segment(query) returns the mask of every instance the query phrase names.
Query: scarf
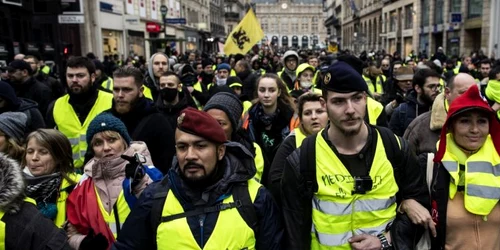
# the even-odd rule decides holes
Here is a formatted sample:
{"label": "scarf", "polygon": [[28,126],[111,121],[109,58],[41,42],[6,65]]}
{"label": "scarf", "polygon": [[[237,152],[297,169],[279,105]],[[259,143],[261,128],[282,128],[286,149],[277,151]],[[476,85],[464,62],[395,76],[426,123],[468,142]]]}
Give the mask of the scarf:
{"label": "scarf", "polygon": [[56,203],[59,192],[59,188],[61,184],[62,178],[60,173],[55,173],[47,175],[36,177],[31,174],[27,168],[23,170],[25,179],[27,184],[26,189],[26,195],[36,200],[38,210],[47,218],[54,220],[57,215],[57,207]]}
{"label": "scarf", "polygon": [[280,112],[279,109],[275,109],[277,110],[272,114],[270,115],[265,113],[262,105],[258,105],[257,108],[256,117],[261,124],[265,127],[267,127],[271,125],[279,113]]}

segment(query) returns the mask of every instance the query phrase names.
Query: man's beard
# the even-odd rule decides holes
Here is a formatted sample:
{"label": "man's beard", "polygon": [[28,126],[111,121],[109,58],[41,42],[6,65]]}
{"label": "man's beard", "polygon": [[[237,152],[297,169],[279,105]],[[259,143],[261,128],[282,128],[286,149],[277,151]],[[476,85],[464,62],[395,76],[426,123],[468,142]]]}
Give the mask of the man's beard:
{"label": "man's beard", "polygon": [[354,127],[345,128],[342,124],[344,122],[351,119],[356,120],[354,117],[350,117],[341,121],[337,120],[338,119],[331,120],[331,124],[337,128],[345,137],[351,137],[358,134],[361,130],[363,123],[362,121],[359,121],[361,119],[356,119],[360,122],[358,123],[360,124]]}
{"label": "man's beard", "polygon": [[79,84],[71,84],[69,88],[69,92],[74,95],[85,94],[83,93],[88,93],[91,87],[91,85],[90,83],[85,86],[83,86]]}
{"label": "man's beard", "polygon": [[420,97],[420,99],[423,103],[424,104],[428,106],[431,106],[433,104],[433,100],[431,96],[430,96],[424,92]]}
{"label": "man's beard", "polygon": [[130,112],[135,106],[139,100],[140,99],[140,95],[138,94],[132,101],[128,102],[122,103],[119,105],[118,105],[115,100],[115,109],[117,113],[121,114],[125,114]]}

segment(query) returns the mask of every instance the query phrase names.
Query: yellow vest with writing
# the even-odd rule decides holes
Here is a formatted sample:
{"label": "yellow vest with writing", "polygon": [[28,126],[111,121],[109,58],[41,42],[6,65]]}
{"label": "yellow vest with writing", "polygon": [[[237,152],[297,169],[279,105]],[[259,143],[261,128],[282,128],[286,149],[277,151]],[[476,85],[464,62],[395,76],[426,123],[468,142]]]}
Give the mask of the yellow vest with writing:
{"label": "yellow vest with writing", "polygon": [[106,110],[111,108],[112,106],[113,95],[99,90],[97,99],[82,125],[71,104],[69,104],[69,95],[67,94],[56,100],[53,111],[53,117],[59,131],[65,135],[69,140],[72,146],[73,159],[75,167],[79,168],[83,166],[84,159],[87,148],[86,135],[87,129],[90,123],[97,115]]}
{"label": "yellow vest with writing", "polygon": [[119,195],[116,201],[116,208],[118,208],[118,213],[117,211],[119,221],[116,223],[114,208],[108,213],[104,207],[98,193],[96,189],[95,189],[98,205],[100,211],[105,221],[108,225],[116,240],[118,230],[122,227],[126,219],[130,213],[130,209],[127,203],[122,190]]}
{"label": "yellow vest with writing", "polygon": [[[488,215],[497,204],[500,198],[500,156],[496,151],[490,135],[489,134],[484,144],[476,153],[472,155],[466,160],[464,173],[465,177],[464,202],[465,209],[471,213],[484,216]],[[460,170],[458,158],[447,149],[441,162],[450,175],[449,198],[453,199],[457,192],[457,187],[459,183],[459,172]],[[452,139],[450,132],[447,136],[447,143],[450,143]]]}
{"label": "yellow vest with writing", "polygon": [[[241,216],[236,208],[232,208],[226,210],[220,211],[218,218],[212,233],[203,248],[204,250],[237,249],[246,249],[250,250],[255,249],[256,240],[253,230],[247,224]],[[201,249],[194,237],[187,221],[187,217],[183,217],[172,221],[162,223],[158,226],[156,238],[157,248],[164,250],[170,249],[175,250],[181,249],[186,250],[197,249]],[[169,190],[162,212],[162,217],[183,213],[184,210],[172,191]],[[250,179],[248,182],[248,189],[252,203],[254,202],[258,191],[261,186],[257,181]],[[226,203],[234,202],[232,195],[222,201],[222,203]]]}
{"label": "yellow vest with writing", "polygon": [[362,75],[363,78],[367,84],[370,93],[376,93],[383,94],[383,81],[386,81],[386,77],[384,75],[378,76],[377,77],[375,85],[376,85],[376,89],[375,91],[375,87],[370,78],[365,76],[366,75]]}
{"label": "yellow vest with writing", "polygon": [[[56,207],[57,205],[57,214],[55,219],[54,220],[55,225],[58,227],[62,228],[63,225],[67,218],[66,215],[66,201],[69,195],[69,193],[67,189],[71,186],[72,186],[70,182],[67,180],[63,178],[61,184],[59,192],[59,196],[57,200]],[[79,179],[80,179],[81,175],[77,174],[68,174],[68,176],[71,180],[75,182],[75,184],[78,183]]]}
{"label": "yellow vest with writing", "polygon": [[369,124],[373,125],[377,125],[377,120],[380,115],[384,109],[383,105],[379,102],[370,97],[367,97],[367,112],[369,123]]}
{"label": "yellow vest with writing", "polygon": [[311,249],[351,249],[348,239],[355,235],[364,234],[377,235],[383,232],[389,222],[393,221],[396,215],[396,194],[399,190],[394,177],[393,167],[387,158],[380,134],[377,132],[377,145],[371,169],[369,174],[373,181],[373,188],[365,194],[352,194],[354,187],[353,177],[323,138],[320,131],[316,138],[316,173],[318,189],[313,198],[312,221],[313,221]]}

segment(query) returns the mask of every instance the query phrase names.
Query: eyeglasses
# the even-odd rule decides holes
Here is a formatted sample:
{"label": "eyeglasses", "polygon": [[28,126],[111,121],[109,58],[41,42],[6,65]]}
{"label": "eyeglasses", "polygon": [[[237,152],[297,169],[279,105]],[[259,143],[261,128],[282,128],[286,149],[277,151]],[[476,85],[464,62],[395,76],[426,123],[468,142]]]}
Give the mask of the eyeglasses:
{"label": "eyeglasses", "polygon": [[389,65],[383,64],[383,65],[380,66],[384,67],[389,67]]}
{"label": "eyeglasses", "polygon": [[436,90],[440,92],[442,90],[443,86],[439,83],[433,83],[435,84],[430,84],[426,87],[429,89],[433,91],[437,91]]}

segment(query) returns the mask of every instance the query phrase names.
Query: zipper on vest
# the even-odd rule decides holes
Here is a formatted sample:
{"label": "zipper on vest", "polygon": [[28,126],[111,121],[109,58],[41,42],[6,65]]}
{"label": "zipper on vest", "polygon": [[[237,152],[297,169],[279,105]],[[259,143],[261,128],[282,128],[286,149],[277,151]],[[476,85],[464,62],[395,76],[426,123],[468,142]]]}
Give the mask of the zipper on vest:
{"label": "zipper on vest", "polygon": [[205,215],[201,215],[199,218],[200,232],[200,239],[201,247],[203,250],[204,246],[204,225]]}

